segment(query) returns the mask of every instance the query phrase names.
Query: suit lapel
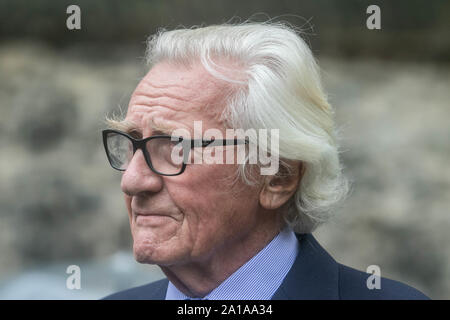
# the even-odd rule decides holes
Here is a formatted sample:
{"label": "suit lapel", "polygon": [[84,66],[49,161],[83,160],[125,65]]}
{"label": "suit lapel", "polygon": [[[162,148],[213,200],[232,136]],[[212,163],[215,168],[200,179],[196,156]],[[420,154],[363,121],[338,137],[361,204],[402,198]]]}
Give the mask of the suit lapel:
{"label": "suit lapel", "polygon": [[152,289],[145,291],[149,293],[149,296],[144,299],[155,300],[165,300],[169,281],[168,281],[167,277],[152,284],[151,283],[151,288]]}
{"label": "suit lapel", "polygon": [[296,234],[300,246],[298,255],[291,269],[283,281],[281,285],[272,298],[272,300],[288,300],[317,299],[322,300],[335,299],[339,299],[338,282],[338,264],[320,245],[311,234]]}

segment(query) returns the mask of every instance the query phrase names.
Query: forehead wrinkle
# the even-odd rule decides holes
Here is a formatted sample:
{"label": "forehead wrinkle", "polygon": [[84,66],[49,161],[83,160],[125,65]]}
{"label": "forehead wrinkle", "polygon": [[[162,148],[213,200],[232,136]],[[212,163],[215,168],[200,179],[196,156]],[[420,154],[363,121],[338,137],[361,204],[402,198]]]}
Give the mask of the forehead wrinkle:
{"label": "forehead wrinkle", "polygon": [[[214,79],[204,70],[200,72],[192,70],[177,72],[180,70],[175,68],[172,73],[166,69],[160,69],[153,67],[140,83],[133,94],[128,111],[130,116],[133,114],[139,118],[138,122],[145,126],[145,121],[150,117],[158,115],[163,115],[162,121],[166,123],[173,122],[174,126],[170,129],[182,127],[186,125],[186,120],[192,121],[201,120],[207,123],[212,127],[218,126],[223,127],[222,121],[219,121],[225,102],[224,98],[226,97],[229,91],[228,84]],[[191,132],[192,126],[186,126]],[[165,118],[169,115],[169,119]]]}
{"label": "forehead wrinkle", "polygon": [[[165,77],[156,83],[152,76],[158,76],[160,71],[156,71],[156,75],[151,72],[156,70],[154,66],[150,71],[142,80],[136,89],[135,94],[149,99],[142,99],[146,102],[152,103],[151,99],[158,99],[165,97],[184,102],[189,104],[192,109],[197,109],[201,111],[210,103],[212,99],[217,100],[217,98],[221,99],[226,88],[229,84],[214,78],[207,71],[202,68],[200,73],[193,70],[188,70],[187,75],[177,76],[175,71],[174,77]],[[173,104],[173,109],[178,109]],[[183,81],[190,84],[185,85]]]}
{"label": "forehead wrinkle", "polygon": [[156,93],[149,92],[145,90],[140,89],[136,90],[130,102],[130,107],[132,108],[136,106],[146,107],[150,107],[159,106],[165,107],[174,111],[181,111],[185,108],[178,107],[181,105],[184,105],[193,110],[201,109],[202,104],[196,104],[196,101],[193,99],[182,97],[182,96],[166,92]]}
{"label": "forehead wrinkle", "polygon": [[[187,86],[179,83],[161,84],[157,84],[149,79],[143,79],[137,89],[137,93],[139,93],[145,96],[153,98],[157,98],[161,96],[166,96],[177,100],[189,102],[196,98],[198,96],[198,92],[195,90],[195,86]],[[179,91],[182,95],[174,93]]]}
{"label": "forehead wrinkle", "polygon": [[[176,94],[165,91],[158,92],[154,92],[150,91],[145,88],[139,87],[135,92],[136,97],[140,97],[154,99],[165,98],[169,98],[186,102],[190,103],[192,99],[188,97],[184,97]],[[195,95],[191,95],[189,96],[193,96]]]}
{"label": "forehead wrinkle", "polygon": [[144,85],[157,89],[165,89],[169,88],[174,87],[182,88],[187,90],[191,90],[191,87],[189,86],[185,86],[181,84],[170,84],[172,83],[164,84],[158,84],[154,82],[148,78],[143,78],[141,82],[142,85]]}

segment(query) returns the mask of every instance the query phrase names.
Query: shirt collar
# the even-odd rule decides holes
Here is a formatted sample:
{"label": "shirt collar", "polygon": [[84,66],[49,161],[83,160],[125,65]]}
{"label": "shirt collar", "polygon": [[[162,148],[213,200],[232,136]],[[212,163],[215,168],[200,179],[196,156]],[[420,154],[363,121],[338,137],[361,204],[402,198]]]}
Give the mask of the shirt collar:
{"label": "shirt collar", "polygon": [[[294,232],[289,227],[285,227],[276,237],[259,252],[231,275],[217,287],[201,299],[214,300],[269,300],[277,290],[281,284],[294,263],[299,250],[299,244]],[[192,299],[200,300],[200,298],[190,298],[180,291],[169,281],[168,287],[166,295],[166,300],[177,300]]]}

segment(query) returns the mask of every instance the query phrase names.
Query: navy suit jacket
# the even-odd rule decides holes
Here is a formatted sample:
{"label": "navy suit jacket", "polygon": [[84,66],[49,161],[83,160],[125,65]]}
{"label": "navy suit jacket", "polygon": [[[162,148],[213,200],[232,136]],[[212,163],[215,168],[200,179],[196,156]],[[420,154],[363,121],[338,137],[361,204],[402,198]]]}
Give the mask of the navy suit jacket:
{"label": "navy suit jacket", "polygon": [[[311,234],[296,234],[300,244],[299,253],[292,267],[278,289],[273,296],[272,300],[299,300],[303,299],[332,300],[346,299],[365,300],[376,300],[385,299],[389,300],[400,299],[429,299],[423,293],[409,286],[393,280],[381,278],[381,289],[367,289],[367,280],[370,274],[345,266],[335,261],[321,246]],[[163,279],[149,284],[133,288],[110,295],[103,299],[114,300],[164,300],[168,285],[168,279]]]}

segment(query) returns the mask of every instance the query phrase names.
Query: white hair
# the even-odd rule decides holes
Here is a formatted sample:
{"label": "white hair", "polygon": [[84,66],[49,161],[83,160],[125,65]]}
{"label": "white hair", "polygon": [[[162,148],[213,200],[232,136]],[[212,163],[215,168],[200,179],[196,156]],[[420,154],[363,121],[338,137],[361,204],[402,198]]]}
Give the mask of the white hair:
{"label": "white hair", "polygon": [[[281,23],[245,23],[235,25],[227,24],[168,31],[162,30],[148,39],[147,59],[151,65],[164,61],[189,65],[198,61],[214,76],[230,83],[233,90],[227,98],[226,106],[222,115],[223,119],[230,128],[241,129],[279,129],[279,156],[282,167],[289,169],[284,160],[301,162],[306,168],[295,195],[284,206],[285,221],[297,232],[304,233],[312,232],[315,228],[329,218],[336,204],[345,197],[348,191],[348,180],[343,176],[340,162],[332,110],[322,86],[318,66],[308,46],[293,28]],[[224,60],[233,62],[245,77],[231,78],[226,73],[226,66],[219,63]],[[241,175],[248,184],[252,182],[247,179],[244,169],[246,165],[241,165],[240,170]],[[260,146],[266,150],[270,150],[270,145]]]}

